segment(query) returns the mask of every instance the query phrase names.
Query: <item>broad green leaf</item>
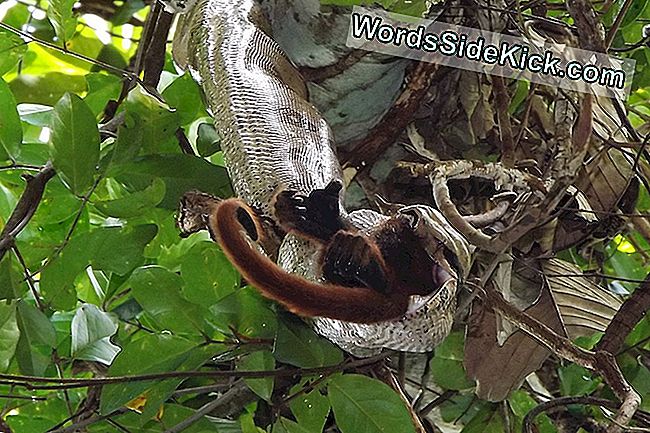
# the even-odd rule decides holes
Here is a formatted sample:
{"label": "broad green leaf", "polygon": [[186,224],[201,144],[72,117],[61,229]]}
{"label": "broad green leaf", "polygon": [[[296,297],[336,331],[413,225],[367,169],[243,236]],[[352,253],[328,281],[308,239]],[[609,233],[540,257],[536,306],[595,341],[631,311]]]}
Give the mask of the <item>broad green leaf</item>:
{"label": "broad green leaf", "polygon": [[0,77],[15,67],[27,51],[27,44],[19,36],[4,30],[0,30]]}
{"label": "broad green leaf", "polygon": [[499,408],[496,404],[492,404],[484,406],[466,425],[460,433],[502,433],[505,431],[503,419],[502,419]]}
{"label": "broad green leaf", "polygon": [[165,181],[166,189],[165,197],[159,206],[169,209],[177,209],[179,198],[186,192],[194,189],[211,193],[223,197],[231,196],[232,192],[229,179],[225,168],[213,165],[199,157],[183,154],[163,154],[159,155],[145,155],[115,166],[111,174],[126,183],[133,183],[137,181],[148,185],[155,176]]}
{"label": "broad green leaf", "polygon": [[180,124],[187,125],[197,118],[197,116],[204,114],[202,97],[200,89],[188,72],[173,81],[169,86],[165,88],[162,94],[169,106],[177,110],[180,117]]}
{"label": "broad green leaf", "polygon": [[71,325],[74,315],[74,311],[55,311],[50,320],[56,331],[56,349],[59,356],[70,357],[71,349]]}
{"label": "broad green leaf", "polygon": [[283,417],[279,417],[281,418],[273,425],[272,433],[314,433],[314,431],[308,430],[305,426]]}
{"label": "broad green leaf", "polygon": [[95,117],[89,108],[78,96],[67,93],[55,106],[52,118],[51,154],[54,167],[74,193],[81,195],[92,185],[93,180],[99,158],[100,140]]}
{"label": "broad green leaf", "polygon": [[39,376],[43,375],[46,369],[51,362],[51,354],[52,350],[56,345],[56,333],[54,327],[45,314],[33,306],[23,301],[19,301],[17,305],[17,322],[20,333],[20,338],[16,350],[16,357],[21,373],[28,375],[35,375]]}
{"label": "broad green leaf", "polygon": [[622,21],[620,27],[622,29],[626,27],[636,23],[638,19],[648,7],[649,0],[633,0]]}
{"label": "broad green leaf", "polygon": [[430,362],[431,375],[436,384],[446,389],[457,390],[467,389],[472,387],[474,383],[468,379],[463,366],[463,334],[460,332],[452,332],[435,350],[435,355]]}
{"label": "broad green leaf", "polygon": [[262,298],[256,290],[251,287],[245,287],[234,292],[234,293],[223,298],[209,308],[211,314],[207,318],[214,327],[224,334],[231,334],[233,328],[241,335],[253,338],[274,338],[277,327],[277,321],[276,314],[270,310],[268,301]]}
{"label": "broad green leaf", "polygon": [[[322,432],[324,426],[330,411],[330,404],[328,398],[321,393],[318,388],[295,398],[289,402],[289,406],[294,416],[300,425],[313,433],[318,433]],[[307,384],[297,385],[292,388],[291,394],[298,392]]]}
{"label": "broad green leaf", "polygon": [[179,113],[171,110],[168,106],[146,93],[139,86],[130,92],[124,104],[125,109],[128,114],[140,120],[140,124],[143,131],[143,148],[146,153],[154,154],[176,152],[178,151],[178,142],[175,136],[176,130],[181,126]]}
{"label": "broad green leaf", "polygon": [[233,293],[240,284],[240,277],[238,272],[230,263],[225,255],[216,243],[208,241],[203,241],[193,246],[184,256],[181,265],[181,274],[186,284],[183,288],[183,296],[190,301],[197,304],[214,304],[220,299]]}
{"label": "broad green leaf", "polygon": [[405,404],[397,394],[387,385],[377,380],[365,376],[354,374],[335,376],[329,381],[328,390],[328,395],[337,425],[342,433],[390,433],[395,432],[406,433],[415,432],[415,428]]}
{"label": "broad green leaf", "polygon": [[17,102],[20,103],[29,103],[49,105],[53,106],[68,92],[78,94],[83,93],[86,89],[85,81],[82,75],[71,75],[55,71],[41,74],[32,75],[25,73],[19,75],[9,83],[11,89]]}
{"label": "broad green leaf", "polygon": [[317,335],[302,321],[292,318],[287,318],[279,322],[274,351],[274,356],[278,361],[299,367],[308,368],[324,366],[337,364],[343,360],[342,352],[331,342]]}
{"label": "broad green leaf", "polygon": [[31,222],[41,227],[51,224],[60,224],[74,216],[78,211],[82,201],[70,191],[59,178],[55,178],[49,181],[38,209]]}
{"label": "broad green leaf", "polygon": [[5,419],[12,432],[45,432],[51,429],[55,425],[69,417],[69,413],[63,397],[59,398],[54,393],[44,401],[39,401],[21,406],[19,411],[11,411]]}
{"label": "broad green leaf", "polygon": [[5,372],[8,368],[11,360],[14,356],[20,335],[20,331],[18,327],[16,313],[16,303],[9,303],[8,301],[0,302],[0,371]]}
{"label": "broad green leaf", "polygon": [[569,364],[566,366],[558,368],[558,374],[560,381],[560,391],[563,396],[580,396],[587,395],[594,391],[599,385],[601,383],[601,379],[593,376],[591,372],[582,367],[575,364]]}
{"label": "broad green leaf", "polygon": [[[515,422],[514,431],[522,431],[522,426],[523,420],[527,413],[539,404],[526,392],[522,390],[515,390],[508,398],[508,403],[513,413]],[[545,414],[540,414],[535,420],[535,424],[538,428],[539,433],[557,433],[556,429],[553,425],[549,417]]]}
{"label": "broad green leaf", "polygon": [[[178,369],[190,356],[195,347],[194,343],[182,338],[170,335],[146,334],[126,345],[116,358],[108,371],[108,376],[118,376],[166,372]],[[146,390],[154,385],[155,381],[138,381],[136,382],[125,382],[103,387],[100,400],[100,411],[104,414],[112,412],[138,396]]]}
{"label": "broad green leaf", "polygon": [[9,87],[4,80],[0,79],[0,146],[2,146],[3,154],[2,158],[10,157],[14,160],[19,154],[23,136],[22,128],[14,97]]}
{"label": "broad green leaf", "polygon": [[[117,419],[120,425],[130,432],[145,433],[161,433],[165,430],[163,426],[175,426],[189,417],[196,412],[196,410],[179,404],[165,403],[161,413],[162,417],[159,422],[150,422],[144,426],[142,425],[144,416],[134,411],[129,411]],[[242,433],[237,424],[233,430],[230,424],[235,424],[235,421],[223,420],[204,417],[181,431],[184,433]],[[97,429],[97,433],[109,433],[110,430]]]}
{"label": "broad green leaf", "polygon": [[[112,146],[112,150],[107,157],[102,159],[102,168],[110,167],[124,163],[130,162],[138,155],[143,145],[143,141],[144,133],[141,119],[137,116],[125,112],[124,122],[119,127],[116,141]],[[118,168],[115,172],[120,173]]]}
{"label": "broad green leaf", "polygon": [[127,218],[142,215],[148,210],[159,204],[162,200],[165,194],[165,184],[160,178],[154,178],[150,186],[141,191],[137,191],[120,198],[114,200],[100,201],[95,203],[95,207],[103,213],[109,216],[120,218]]}
{"label": "broad green leaf", "polygon": [[72,347],[71,345],[72,356],[76,359],[91,361],[97,361],[109,366],[120,350],[119,346],[114,345],[109,339],[117,332],[118,326],[116,319],[109,313],[102,311],[96,306],[92,304],[82,304],[78,309],[72,321],[71,335],[72,337]]}
{"label": "broad green leaf", "polygon": [[64,46],[71,39],[75,32],[77,22],[72,10],[75,0],[50,0],[48,11],[47,10],[48,17],[55,29],[58,38],[62,41]]}
{"label": "broad green leaf", "polygon": [[17,311],[19,320],[24,324],[25,328],[22,335],[28,337],[30,341],[43,344],[53,348],[56,344],[56,335],[54,327],[45,314],[35,307],[23,301],[19,301],[17,304]]}
{"label": "broad green leaf", "polygon": [[133,227],[103,227],[90,232],[83,233],[73,238],[63,250],[42,272],[40,283],[41,290],[47,302],[58,308],[65,309],[70,309],[75,306],[77,298],[73,284],[75,277],[87,267],[91,265],[95,268],[124,275],[143,263],[144,259],[143,254],[144,247],[156,235],[156,225],[141,225]]}
{"label": "broad green leaf", "polygon": [[128,22],[133,16],[136,12],[142,9],[147,5],[141,0],[127,0],[122,5],[118,7],[114,14],[113,13],[111,17],[111,21],[115,26],[119,26]]}
{"label": "broad green leaf", "polygon": [[[259,371],[263,370],[267,371],[275,369],[275,361],[271,352],[264,350],[256,351],[242,357],[237,364],[237,371]],[[274,377],[267,377],[269,378],[251,379],[247,378],[245,381],[249,388],[264,400],[269,401],[273,391],[274,381]]]}
{"label": "broad green leaf", "polygon": [[52,106],[40,104],[22,103],[17,106],[18,112],[21,120],[31,125],[42,127],[47,126],[49,127],[51,123],[51,117],[53,110]]}
{"label": "broad green leaf", "polygon": [[135,270],[131,276],[128,283],[132,289],[133,295],[144,311],[148,313],[156,328],[160,330],[171,330],[175,332],[199,336],[201,331],[205,329],[204,312],[201,306],[192,304],[180,296],[180,292],[183,285],[183,279],[177,274],[159,266],[145,266]]}
{"label": "broad green leaf", "polygon": [[122,85],[120,78],[114,75],[103,74],[99,73],[89,73],[85,78],[88,88],[88,92],[84,100],[95,116],[101,115],[108,101],[112,99],[116,101],[119,96]]}
{"label": "broad green leaf", "polygon": [[245,412],[239,416],[239,421],[242,433],[264,433],[266,432],[255,424],[254,415],[252,410]]}
{"label": "broad green leaf", "polygon": [[[0,300],[11,300],[22,295],[23,289],[20,284],[23,279],[23,276],[14,267],[14,259],[12,254],[6,254],[5,255],[0,263]],[[22,286],[26,286],[23,283]]]}
{"label": "broad green leaf", "polygon": [[197,133],[197,150],[200,155],[204,157],[208,157],[221,150],[221,142],[222,138],[212,124],[208,123],[202,123],[198,126]]}

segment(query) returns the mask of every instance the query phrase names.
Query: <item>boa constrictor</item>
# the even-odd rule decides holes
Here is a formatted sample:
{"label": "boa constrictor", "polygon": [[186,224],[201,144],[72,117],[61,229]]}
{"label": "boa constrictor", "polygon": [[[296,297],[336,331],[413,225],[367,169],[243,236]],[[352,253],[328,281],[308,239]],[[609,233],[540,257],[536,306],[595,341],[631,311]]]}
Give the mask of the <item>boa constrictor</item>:
{"label": "boa constrictor", "polygon": [[[181,13],[173,44],[174,60],[181,69],[188,70],[202,88],[216,127],[223,136],[222,146],[223,154],[236,194],[262,215],[272,219],[273,200],[278,191],[290,189],[306,195],[316,189],[323,189],[333,181],[342,181],[342,170],[334,152],[331,131],[317,109],[309,103],[305,84],[299,73],[270,35],[270,27],[258,3],[253,0],[201,0],[191,3],[180,0],[172,0],[166,5]],[[399,212],[417,216],[416,234],[422,239],[429,240],[432,246],[442,242],[457,258],[460,270],[446,269],[453,277],[440,289],[428,295],[411,295],[407,313],[399,319],[368,324],[348,322],[322,317],[310,318],[314,330],[356,356],[366,356],[385,348],[403,351],[422,352],[429,351],[450,331],[456,304],[457,283],[469,269],[470,248],[465,239],[434,209],[418,205],[403,207]],[[313,281],[323,281],[319,265],[319,250],[311,241],[290,233],[283,238],[277,254],[277,264],[288,271]],[[358,210],[348,214],[343,207],[341,190],[340,196],[340,212],[344,219],[362,231],[369,231],[389,217],[370,210]],[[272,257],[276,251],[265,251]]]}

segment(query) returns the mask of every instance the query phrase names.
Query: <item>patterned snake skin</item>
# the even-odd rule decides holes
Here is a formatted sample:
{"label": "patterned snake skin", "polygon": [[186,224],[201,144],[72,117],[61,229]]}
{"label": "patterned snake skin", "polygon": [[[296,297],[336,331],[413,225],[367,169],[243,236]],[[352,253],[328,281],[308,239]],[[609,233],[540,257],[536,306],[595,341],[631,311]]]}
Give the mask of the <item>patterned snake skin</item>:
{"label": "patterned snake skin", "polygon": [[[175,62],[182,68],[188,70],[202,87],[216,127],[223,134],[222,151],[236,194],[263,214],[271,217],[272,197],[281,189],[292,189],[306,195],[314,189],[324,188],[331,180],[342,180],[341,168],[334,152],[330,129],[317,110],[308,102],[305,85],[300,75],[268,33],[269,26],[255,0],[199,0],[193,4],[177,1],[166,5],[183,14],[176,30],[173,50]],[[366,356],[386,348],[405,351],[422,352],[431,350],[450,330],[456,305],[457,280],[464,276],[449,268],[449,273],[457,277],[449,280],[440,290],[427,296],[412,296],[407,314],[399,320],[370,324],[349,323],[325,318],[313,318],[312,323],[315,331],[357,356]],[[437,211],[425,206],[411,206],[401,210],[418,216],[417,235],[431,240],[431,245],[443,242],[457,257],[463,274],[470,268],[470,249],[465,239],[448,224]],[[322,279],[316,263],[318,251],[312,243],[293,235],[284,238],[278,254],[278,264],[290,272],[299,274],[315,282]],[[347,216],[341,202],[341,213],[361,230],[368,230],[388,217],[369,210],[354,211]]]}

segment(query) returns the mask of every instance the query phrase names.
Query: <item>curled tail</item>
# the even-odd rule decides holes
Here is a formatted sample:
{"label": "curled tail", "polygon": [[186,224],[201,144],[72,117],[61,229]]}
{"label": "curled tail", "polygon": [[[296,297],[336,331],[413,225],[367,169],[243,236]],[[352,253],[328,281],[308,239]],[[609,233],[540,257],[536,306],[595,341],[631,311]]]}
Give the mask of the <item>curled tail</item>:
{"label": "curled tail", "polygon": [[259,290],[265,296],[280,303],[290,311],[301,316],[324,317],[358,323],[371,323],[395,319],[403,315],[406,311],[409,303],[408,296],[401,293],[385,295],[365,287],[347,287],[328,283],[320,284],[309,281],[301,277],[287,272],[254,248],[246,238],[246,233],[250,233],[255,237],[263,233],[254,212],[241,199],[230,199],[218,202],[208,217],[208,227],[231,262],[248,282]]}

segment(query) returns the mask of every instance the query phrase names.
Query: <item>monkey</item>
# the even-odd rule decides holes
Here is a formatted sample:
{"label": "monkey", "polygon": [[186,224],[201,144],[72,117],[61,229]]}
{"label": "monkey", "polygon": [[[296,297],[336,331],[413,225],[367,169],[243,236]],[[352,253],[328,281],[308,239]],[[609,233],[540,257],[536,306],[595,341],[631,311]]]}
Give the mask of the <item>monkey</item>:
{"label": "monkey", "polygon": [[[340,186],[332,184],[305,197],[289,189],[279,193],[274,202],[275,219],[285,232],[294,232],[317,243],[321,252],[320,265],[326,283],[317,283],[287,272],[258,250],[252,242],[263,246],[273,244],[266,237],[269,232],[267,221],[241,199],[234,198],[219,200],[206,195],[188,195],[182,200],[179,224],[186,235],[205,224],[213,239],[218,242],[224,253],[246,280],[266,297],[278,302],[294,314],[310,317],[318,316],[358,323],[372,323],[397,319],[407,313],[410,295],[428,295],[443,286],[451,276],[439,262],[445,260],[443,255],[433,258],[428,255],[413,232],[410,218],[406,215],[394,216],[368,234],[363,234],[340,217],[338,206],[338,193]],[[188,214],[188,210],[193,208],[196,214]]]}

